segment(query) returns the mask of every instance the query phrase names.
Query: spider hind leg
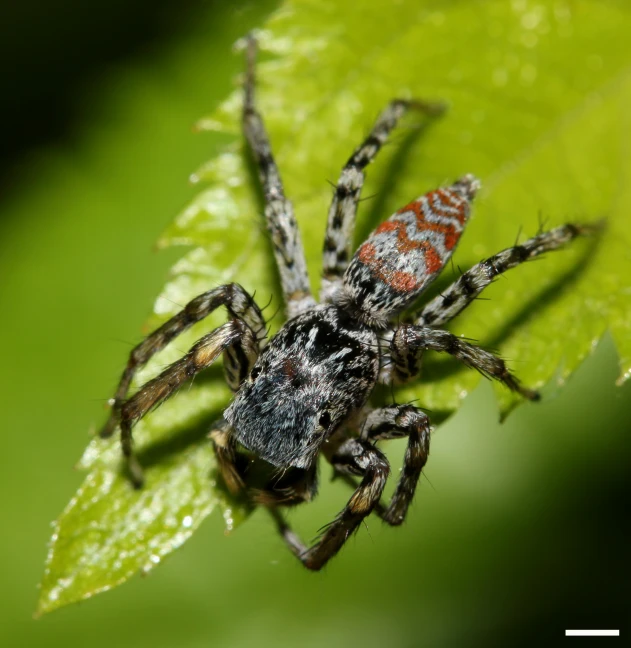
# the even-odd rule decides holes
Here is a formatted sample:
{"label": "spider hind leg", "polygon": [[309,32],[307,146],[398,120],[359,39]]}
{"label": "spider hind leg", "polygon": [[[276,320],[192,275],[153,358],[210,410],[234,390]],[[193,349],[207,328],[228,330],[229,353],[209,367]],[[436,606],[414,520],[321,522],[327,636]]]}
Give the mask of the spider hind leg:
{"label": "spider hind leg", "polygon": [[336,186],[332,202],[329,209],[327,226],[323,251],[323,270],[321,296],[322,301],[331,301],[342,285],[342,279],[351,258],[354,230],[356,215],[365,178],[365,169],[375,158],[404,114],[410,109],[421,111],[431,117],[443,114],[445,107],[443,103],[432,103],[416,100],[394,99],[386,107],[378,117],[369,134],[363,142],[353,153],[342,170]]}
{"label": "spider hind leg", "polygon": [[546,232],[542,232],[520,244],[504,250],[475,265],[465,272],[452,284],[438,296],[425,305],[415,317],[415,323],[420,326],[441,327],[455,317],[479,296],[481,292],[503,273],[537,257],[546,252],[558,250],[577,237],[595,234],[601,228],[601,224],[585,225],[569,223]]}
{"label": "spider hind leg", "polygon": [[300,233],[291,202],[286,198],[280,173],[274,159],[269,138],[262,118],[256,106],[255,97],[255,64],[257,45],[254,37],[250,35],[246,38],[247,52],[247,60],[242,121],[244,134],[256,163],[265,201],[264,211],[268,230],[271,236],[274,254],[280,277],[288,314],[292,317],[314,306],[315,301],[311,294],[306,262]]}

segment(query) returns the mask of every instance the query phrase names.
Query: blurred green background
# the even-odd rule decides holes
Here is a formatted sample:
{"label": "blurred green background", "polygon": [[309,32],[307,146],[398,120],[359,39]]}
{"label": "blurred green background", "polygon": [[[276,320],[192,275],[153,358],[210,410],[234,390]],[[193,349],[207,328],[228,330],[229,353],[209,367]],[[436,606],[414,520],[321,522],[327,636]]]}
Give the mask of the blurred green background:
{"label": "blurred green background", "polygon": [[[523,406],[500,427],[490,388],[484,384],[434,436],[431,460],[407,525],[401,529],[387,529],[373,518],[323,574],[308,574],[287,552],[262,511],[226,537],[220,515],[214,515],[188,543],[148,577],[33,622],[32,618],[52,520],[61,511],[83,478],[71,469],[86,443],[88,430],[103,419],[105,404],[129,349],[140,337],[142,323],[180,250],[152,253],[152,246],[163,228],[194,193],[186,178],[224,142],[219,135],[192,135],[190,126],[228,93],[242,60],[227,54],[233,42],[273,10],[275,2],[215,2],[162,0],[136,3],[33,0],[0,9],[0,55],[4,100],[1,107],[4,129],[0,174],[0,336],[4,345],[3,402],[2,503],[0,637],[1,646],[314,646],[323,645],[461,646],[553,644],[562,640],[564,628],[625,626],[631,604],[629,541],[631,383],[616,389],[616,354],[606,338],[563,390],[539,405]],[[321,498],[293,514],[294,523],[307,537],[333,516],[348,494],[342,485],[327,483],[325,470]],[[390,453],[396,466],[402,447],[391,443]]]}

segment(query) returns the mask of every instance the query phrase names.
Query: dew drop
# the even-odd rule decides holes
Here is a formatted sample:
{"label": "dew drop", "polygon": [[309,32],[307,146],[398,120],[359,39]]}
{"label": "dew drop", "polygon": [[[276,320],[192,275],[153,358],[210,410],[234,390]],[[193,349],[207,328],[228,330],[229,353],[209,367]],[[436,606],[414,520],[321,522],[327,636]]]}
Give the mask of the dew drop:
{"label": "dew drop", "polygon": [[226,532],[229,532],[233,530],[234,521],[232,515],[232,510],[228,508],[224,510],[223,517],[226,524]]}

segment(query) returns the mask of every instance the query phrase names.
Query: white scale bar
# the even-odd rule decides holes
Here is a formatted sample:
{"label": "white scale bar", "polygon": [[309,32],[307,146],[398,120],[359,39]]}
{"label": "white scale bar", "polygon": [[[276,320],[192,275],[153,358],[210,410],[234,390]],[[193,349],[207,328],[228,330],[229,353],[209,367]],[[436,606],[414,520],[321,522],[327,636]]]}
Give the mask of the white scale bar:
{"label": "white scale bar", "polygon": [[620,636],[620,630],[565,630],[565,636]]}

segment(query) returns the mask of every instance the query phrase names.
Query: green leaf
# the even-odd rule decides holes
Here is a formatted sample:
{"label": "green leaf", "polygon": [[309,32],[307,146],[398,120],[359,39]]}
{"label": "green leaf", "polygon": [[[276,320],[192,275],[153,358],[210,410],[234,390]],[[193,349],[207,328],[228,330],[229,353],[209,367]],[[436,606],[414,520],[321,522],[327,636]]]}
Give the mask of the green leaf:
{"label": "green leaf", "polygon": [[225,387],[199,393],[199,387],[195,387],[188,392],[181,394],[177,402],[167,403],[159,420],[145,420],[137,427],[139,446],[152,445],[139,455],[147,469],[147,485],[140,492],[134,491],[120,468],[120,449],[117,439],[106,441],[95,439],[89,445],[79,465],[91,472],[55,524],[37,612],[42,613],[112,588],[139,571],[147,572],[190,537],[205,517],[219,506],[229,532],[248,512],[247,505],[228,498],[218,486],[212,469],[214,457],[212,449],[206,438],[207,427],[202,423],[219,415],[218,405],[226,400],[229,392]]}
{"label": "green leaf", "polygon": [[[631,14],[624,3],[585,0],[546,2],[379,2],[345,3],[299,0],[285,3],[260,31],[259,99],[288,195],[293,199],[316,292],[331,182],[388,100],[397,96],[447,100],[448,115],[431,123],[411,114],[371,168],[358,217],[356,243],[400,206],[428,190],[472,171],[484,185],[454,262],[463,269],[485,257],[535,233],[543,216],[548,228],[569,221],[608,220],[605,233],[513,271],[455,320],[452,330],[499,350],[526,385],[537,387],[563,382],[609,329],[620,351],[621,381],[631,375],[631,289],[631,177],[628,150],[630,143],[631,49],[620,45],[631,31]],[[41,612],[116,585],[181,544],[217,503],[224,502],[208,478],[214,460],[202,433],[229,398],[218,371],[159,409],[137,427],[134,438],[147,467],[147,489],[135,494],[117,471],[118,451],[112,444],[93,440],[82,463],[92,472],[58,522],[42,585]],[[231,144],[192,176],[206,188],[165,232],[159,244],[194,246],[177,265],[156,305],[151,327],[169,318],[187,301],[211,286],[236,279],[264,305],[271,296],[275,306],[281,305],[270,245],[262,223],[260,194],[239,133],[239,89],[200,124],[199,128],[233,134]],[[481,377],[443,357],[427,358],[422,381],[399,391],[396,400],[417,399],[441,418],[453,411]],[[137,382],[142,382],[181,354],[201,333],[222,322],[223,314],[197,327],[151,363]],[[517,401],[500,386],[496,389],[502,412],[507,412]],[[435,294],[458,274],[450,267],[431,292]]]}

